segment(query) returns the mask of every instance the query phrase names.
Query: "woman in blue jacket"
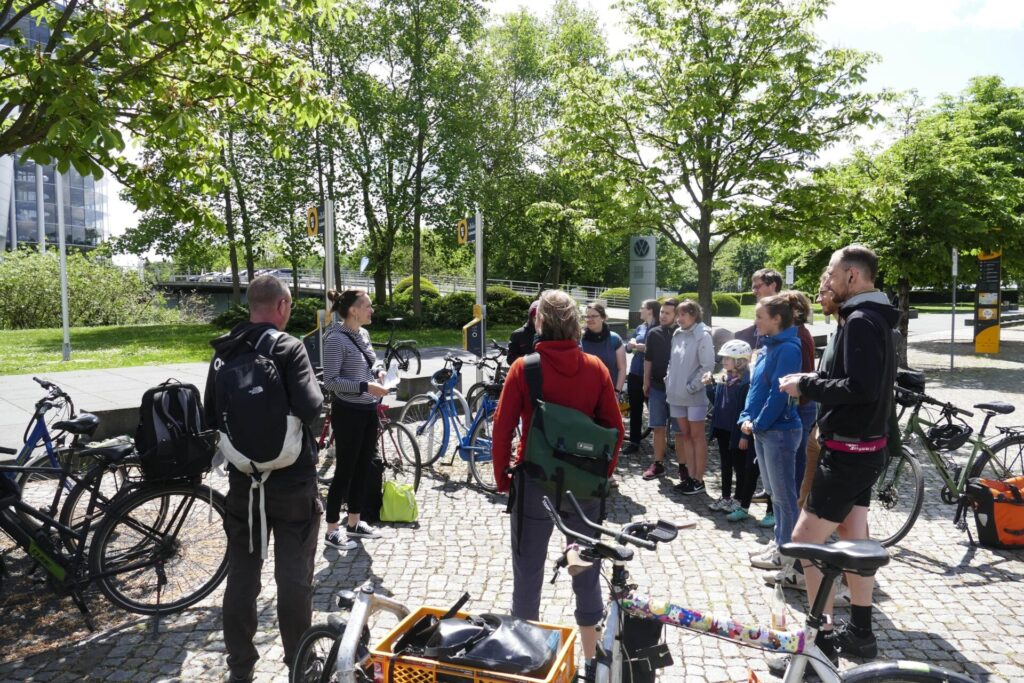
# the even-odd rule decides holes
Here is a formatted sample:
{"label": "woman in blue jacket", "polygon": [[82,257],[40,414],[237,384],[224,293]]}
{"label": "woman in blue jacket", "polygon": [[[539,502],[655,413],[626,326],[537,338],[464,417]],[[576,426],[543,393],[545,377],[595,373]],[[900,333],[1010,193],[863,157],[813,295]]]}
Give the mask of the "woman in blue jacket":
{"label": "woman in blue jacket", "polygon": [[742,432],[753,435],[755,449],[766,491],[772,499],[776,521],[774,543],[764,554],[752,558],[752,565],[766,569],[782,569],[782,562],[777,550],[778,546],[789,541],[798,515],[795,469],[796,453],[801,439],[802,429],[795,402],[779,390],[779,379],[801,368],[801,347],[797,329],[793,325],[793,313],[788,299],[777,295],[761,299],[757,304],[755,324],[759,335],[763,336],[762,348],[757,355],[751,374],[750,387],[744,408],[739,417]]}

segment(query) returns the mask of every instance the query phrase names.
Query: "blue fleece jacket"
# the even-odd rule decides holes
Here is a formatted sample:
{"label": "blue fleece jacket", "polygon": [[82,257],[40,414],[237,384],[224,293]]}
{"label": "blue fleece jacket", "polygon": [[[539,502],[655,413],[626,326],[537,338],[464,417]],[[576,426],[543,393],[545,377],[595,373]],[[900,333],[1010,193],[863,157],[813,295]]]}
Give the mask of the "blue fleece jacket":
{"label": "blue fleece jacket", "polygon": [[712,425],[713,429],[726,431],[730,433],[730,448],[734,449],[738,448],[739,439],[744,436],[739,429],[738,418],[745,404],[745,400],[750,386],[750,373],[745,369],[740,376],[732,381],[717,381],[713,386],[709,386],[709,399],[713,402]]}
{"label": "blue fleece jacket", "polygon": [[791,326],[775,335],[764,337],[761,349],[758,353],[752,370],[749,390],[744,408],[738,419],[739,423],[749,420],[753,423],[753,431],[801,429],[801,422],[797,413],[797,401],[790,401],[789,396],[779,390],[779,378],[787,374],[800,372],[802,358],[797,326]]}

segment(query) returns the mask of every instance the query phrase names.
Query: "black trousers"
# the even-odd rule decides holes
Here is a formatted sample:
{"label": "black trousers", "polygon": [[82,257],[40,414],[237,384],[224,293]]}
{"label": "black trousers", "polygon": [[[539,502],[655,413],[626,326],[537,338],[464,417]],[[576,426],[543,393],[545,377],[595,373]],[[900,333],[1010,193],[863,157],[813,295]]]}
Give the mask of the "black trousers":
{"label": "black trousers", "polygon": [[[302,634],[311,625],[314,561],[322,512],[315,479],[266,489],[266,512],[268,537],[273,539],[275,581],[277,588],[277,613],[286,664],[291,665]],[[252,533],[254,552],[249,552],[250,530],[248,521],[249,485],[236,482],[229,487],[224,524],[228,539],[228,571],[222,607],[224,638],[229,669],[234,673],[245,674],[253,669],[260,656],[252,642],[258,627],[257,599],[261,591],[263,562],[261,558],[258,497],[254,494],[253,525]]]}
{"label": "black trousers", "polygon": [[336,460],[335,474],[327,495],[326,506],[326,520],[329,524],[339,522],[341,505],[347,501],[347,511],[352,514],[360,514],[366,497],[368,476],[371,461],[376,452],[379,424],[375,408],[365,409],[353,408],[339,400],[332,403],[332,424],[335,436]]}
{"label": "black trousers", "polygon": [[643,391],[643,377],[635,374],[627,374],[627,392],[630,408],[629,442],[638,443],[642,442],[643,420],[643,412],[645,404],[645,399]]}
{"label": "black trousers", "polygon": [[[743,489],[744,477],[746,473],[746,451],[730,448],[731,434],[728,430],[714,429],[713,434],[718,444],[722,474],[721,483],[722,498],[732,498],[734,474],[736,483],[735,489],[738,497]],[[752,497],[753,490],[749,493]],[[749,507],[749,498],[747,503]]]}

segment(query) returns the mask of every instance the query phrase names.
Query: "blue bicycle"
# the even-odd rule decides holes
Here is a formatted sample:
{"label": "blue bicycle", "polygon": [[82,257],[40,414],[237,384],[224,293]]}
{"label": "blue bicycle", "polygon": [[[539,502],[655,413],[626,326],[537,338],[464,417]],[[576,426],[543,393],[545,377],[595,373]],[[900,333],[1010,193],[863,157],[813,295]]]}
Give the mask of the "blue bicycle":
{"label": "blue bicycle", "polygon": [[503,383],[488,384],[476,412],[472,414],[465,398],[457,388],[464,361],[447,354],[444,368],[435,372],[431,379],[436,391],[414,396],[401,410],[399,421],[414,430],[423,460],[422,466],[432,465],[447,452],[451,443],[456,445],[448,465],[454,464],[456,454],[468,465],[469,474],[481,488],[492,493],[497,489],[491,454],[491,424]]}

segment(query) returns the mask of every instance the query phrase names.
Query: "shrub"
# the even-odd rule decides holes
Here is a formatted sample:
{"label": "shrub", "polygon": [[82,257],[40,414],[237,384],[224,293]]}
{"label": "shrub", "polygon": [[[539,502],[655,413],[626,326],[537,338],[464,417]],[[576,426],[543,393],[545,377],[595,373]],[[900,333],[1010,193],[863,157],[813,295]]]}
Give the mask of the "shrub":
{"label": "shrub", "polygon": [[607,289],[600,293],[599,298],[607,300],[612,299],[624,300],[628,301],[630,297],[630,289],[627,287],[616,287],[614,288]]}
{"label": "shrub", "polygon": [[475,296],[472,292],[457,291],[439,299],[434,310],[434,322],[439,326],[458,330],[472,319],[473,306],[475,302]]}
{"label": "shrub", "polygon": [[[676,297],[679,302],[685,299],[691,299],[699,303],[699,295],[695,292],[687,292],[685,293],[679,293]],[[712,309],[711,314],[714,315],[718,314],[717,302],[715,300],[713,294],[712,303]]]}
{"label": "shrub", "polygon": [[[413,285],[413,276],[408,276],[401,280],[393,287],[392,296],[396,297],[407,290],[411,293]],[[421,296],[426,292],[430,291],[435,295],[439,296],[440,292],[437,286],[428,279],[421,276],[420,281]]]}
{"label": "shrub", "polygon": [[714,309],[714,313],[722,316],[735,317],[741,315],[741,305],[735,296],[731,294],[720,293],[713,294]]}
{"label": "shrub", "polygon": [[213,318],[211,322],[213,325],[222,328],[229,329],[240,323],[249,319],[249,311],[247,306],[241,304],[237,304],[230,307]]}
{"label": "shrub", "polygon": [[527,297],[517,293],[508,287],[500,286],[490,286],[486,288],[487,302],[487,311],[488,319],[491,324],[520,324],[526,320],[531,300]]}
{"label": "shrub", "polygon": [[757,300],[753,292],[744,292],[740,294],[740,305],[753,305],[757,303]]}
{"label": "shrub", "polygon": [[[178,321],[178,312],[165,308],[163,297],[158,294],[133,271],[126,271],[100,258],[78,252],[67,254],[67,269],[69,300],[69,318],[71,326],[123,325]],[[26,328],[59,327],[61,323],[61,303],[58,253],[52,249],[43,254],[27,249],[5,254],[0,263],[0,328]]]}
{"label": "shrub", "polygon": [[[323,308],[324,301],[317,297],[302,297],[295,302],[286,330],[293,335],[301,337],[315,329],[317,324],[317,311]],[[223,328],[229,329],[240,323],[249,320],[249,310],[247,305],[238,304],[230,307],[218,315],[211,321],[213,325]]]}

